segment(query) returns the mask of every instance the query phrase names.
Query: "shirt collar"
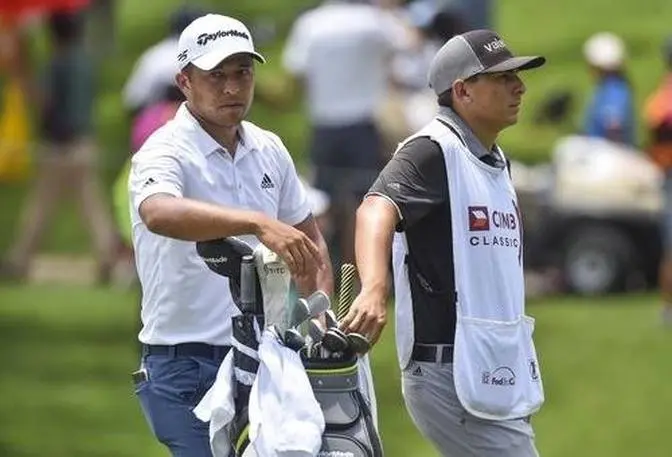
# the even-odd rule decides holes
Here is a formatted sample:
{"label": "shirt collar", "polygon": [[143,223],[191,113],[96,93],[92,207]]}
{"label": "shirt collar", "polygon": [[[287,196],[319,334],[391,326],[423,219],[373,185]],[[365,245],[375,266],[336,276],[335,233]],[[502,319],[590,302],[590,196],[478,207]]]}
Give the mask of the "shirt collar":
{"label": "shirt collar", "polygon": [[484,145],[478,139],[471,128],[467,124],[455,111],[448,107],[443,106],[439,106],[437,118],[447,123],[456,130],[462,140],[466,145],[468,150],[476,157],[480,159],[488,155],[493,155],[497,161],[497,167],[504,167],[503,155],[499,147],[495,144],[493,148],[496,152],[486,149]]}
{"label": "shirt collar", "polygon": [[[186,132],[196,145],[198,150],[202,152],[206,157],[215,152],[224,152],[225,148],[221,145],[204,130],[198,121],[186,106],[186,103],[182,103],[177,112],[175,118],[181,121],[186,128]],[[245,126],[246,122],[243,121],[239,127],[238,131],[239,139],[239,144],[236,155],[242,151],[242,156],[247,152],[258,150],[257,144],[249,133]]]}

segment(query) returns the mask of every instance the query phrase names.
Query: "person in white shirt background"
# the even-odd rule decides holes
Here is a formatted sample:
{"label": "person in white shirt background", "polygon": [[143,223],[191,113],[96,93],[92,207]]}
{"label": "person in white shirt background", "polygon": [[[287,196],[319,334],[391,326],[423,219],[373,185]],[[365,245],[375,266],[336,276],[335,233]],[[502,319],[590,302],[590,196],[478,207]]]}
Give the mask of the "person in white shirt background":
{"label": "person in white shirt background", "polygon": [[380,133],[375,121],[376,115],[386,93],[390,59],[395,48],[403,37],[390,27],[389,17],[382,9],[363,0],[333,0],[326,1],[298,17],[289,34],[284,50],[283,63],[286,70],[304,90],[311,132],[309,152],[314,174],[311,185],[328,193],[331,200],[331,218],[335,223],[336,232],[330,246],[336,264],[352,262],[354,258],[354,209],[384,164]]}
{"label": "person in white shirt background", "polygon": [[175,51],[179,71],[175,80],[187,99],[173,119],[154,133],[133,157],[129,184],[133,240],[138,274],[142,288],[142,328],[138,337],[143,347],[141,367],[134,375],[136,392],[147,420],[157,439],[169,448],[174,457],[211,457],[207,424],[198,420],[192,410],[215,380],[218,368],[231,347],[231,317],[239,313],[229,291],[228,280],[209,271],[196,252],[195,241],[237,236],[255,247],[260,241],[286,261],[301,294],[307,294],[319,288],[329,294],[333,293],[333,276],[326,244],[311,213],[309,201],[287,150],[278,136],[244,120],[252,103],[255,81],[255,61],[264,62],[264,58],[255,51],[251,34],[245,25],[230,17],[210,14],[194,20],[182,33]]}
{"label": "person in white shirt background", "polygon": [[144,108],[160,100],[165,88],[174,84],[175,75],[179,72],[179,68],[175,56],[175,50],[178,45],[178,39],[182,31],[194,20],[204,14],[203,10],[187,5],[182,5],[172,13],[169,19],[169,35],[143,52],[134,65],[133,69],[125,84],[123,91],[123,100],[126,109],[134,116]]}

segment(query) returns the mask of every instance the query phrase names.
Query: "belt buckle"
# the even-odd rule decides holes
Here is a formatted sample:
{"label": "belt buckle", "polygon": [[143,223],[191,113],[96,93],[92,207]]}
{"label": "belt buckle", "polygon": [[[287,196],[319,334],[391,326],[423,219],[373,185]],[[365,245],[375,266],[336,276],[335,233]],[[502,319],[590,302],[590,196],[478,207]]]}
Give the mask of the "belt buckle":
{"label": "belt buckle", "polygon": [[436,345],[435,358],[434,362],[437,364],[441,364],[443,359],[443,351],[445,346],[441,344],[437,344],[439,345]]}
{"label": "belt buckle", "polygon": [[449,344],[438,344],[437,346],[436,344],[435,362],[438,364],[443,364],[444,362],[444,358],[443,356],[445,351],[448,350],[454,346],[455,345]]}

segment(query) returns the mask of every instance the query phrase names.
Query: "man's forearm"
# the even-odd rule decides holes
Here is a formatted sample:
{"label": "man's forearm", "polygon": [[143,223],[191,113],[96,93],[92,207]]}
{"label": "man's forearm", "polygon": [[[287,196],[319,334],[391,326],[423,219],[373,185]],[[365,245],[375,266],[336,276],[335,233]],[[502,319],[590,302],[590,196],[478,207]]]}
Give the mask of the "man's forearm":
{"label": "man's forearm", "polygon": [[396,209],[387,201],[380,197],[368,197],[362,204],[357,212],[355,243],[355,255],[363,292],[377,293],[386,298],[387,294],[389,278],[389,262],[391,253],[394,230],[398,220]]}
{"label": "man's forearm", "polygon": [[316,225],[308,227],[308,224],[304,229],[311,239],[317,246],[323,261],[324,267],[318,270],[315,275],[299,278],[295,278],[297,289],[300,295],[304,297],[308,296],[316,290],[322,290],[330,296],[333,296],[334,286],[333,270],[326,242]]}
{"label": "man's forearm", "polygon": [[230,208],[186,198],[163,196],[150,196],[140,207],[142,218],[149,230],[160,235],[187,241],[198,241],[247,234],[255,234],[264,216],[257,212]]}

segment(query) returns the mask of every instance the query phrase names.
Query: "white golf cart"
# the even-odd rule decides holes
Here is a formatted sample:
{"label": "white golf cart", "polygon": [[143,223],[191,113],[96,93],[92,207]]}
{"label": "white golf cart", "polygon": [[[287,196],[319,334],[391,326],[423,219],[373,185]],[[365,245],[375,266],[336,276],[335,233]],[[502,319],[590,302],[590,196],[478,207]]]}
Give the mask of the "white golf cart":
{"label": "white golf cart", "polygon": [[514,184],[518,192],[525,225],[525,251],[527,268],[554,273],[561,291],[568,291],[583,295],[595,295],[656,285],[658,263],[661,255],[660,216],[662,205],[662,174],[643,152],[604,140],[579,136],[570,136],[561,139],[554,147],[550,164],[527,166],[513,161],[511,168]]}

